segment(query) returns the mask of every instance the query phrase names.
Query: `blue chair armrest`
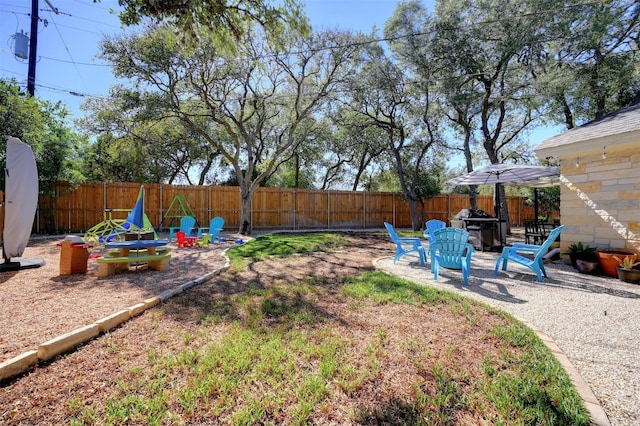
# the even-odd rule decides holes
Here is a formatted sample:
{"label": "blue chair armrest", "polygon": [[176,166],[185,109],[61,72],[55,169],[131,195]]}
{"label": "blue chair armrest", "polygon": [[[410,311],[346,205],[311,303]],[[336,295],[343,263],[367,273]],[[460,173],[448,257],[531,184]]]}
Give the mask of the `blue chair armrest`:
{"label": "blue chair armrest", "polygon": [[472,254],[474,253],[475,249],[472,244],[468,243],[466,245],[467,249],[466,256],[469,260],[470,259]]}
{"label": "blue chair armrest", "polygon": [[536,253],[543,247],[539,245],[527,244],[519,243],[515,243],[511,246],[511,250],[515,252],[519,251],[523,252]]}
{"label": "blue chair armrest", "polygon": [[468,243],[465,245],[466,249],[465,254],[461,261],[465,262],[465,260],[467,264],[470,265],[471,261],[472,254],[474,253],[475,249],[472,244]]}
{"label": "blue chair armrest", "polygon": [[401,242],[408,243],[413,243],[413,244],[417,243],[421,243],[421,239],[417,237],[400,237],[397,239]]}

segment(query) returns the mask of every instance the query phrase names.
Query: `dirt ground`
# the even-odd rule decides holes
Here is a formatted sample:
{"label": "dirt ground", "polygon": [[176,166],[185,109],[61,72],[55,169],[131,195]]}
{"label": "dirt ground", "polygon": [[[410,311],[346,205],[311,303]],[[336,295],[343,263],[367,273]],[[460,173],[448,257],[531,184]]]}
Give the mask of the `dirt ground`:
{"label": "dirt ground", "polygon": [[[435,307],[428,309],[403,305],[364,305],[354,310],[340,291],[344,277],[373,269],[372,259],[393,254],[395,248],[384,234],[362,234],[347,235],[349,243],[344,249],[331,253],[315,253],[254,263],[251,267],[241,271],[227,270],[200,285],[193,287],[77,349],[48,363],[38,365],[33,371],[2,385],[0,392],[0,424],[67,424],[73,413],[73,401],[81,400],[84,406],[98,407],[117,390],[119,382],[131,380],[133,371],[148,367],[150,352],[176,353],[188,347],[200,347],[225,332],[221,324],[204,324],[200,321],[211,308],[212,302],[246,290],[250,286],[266,287],[283,280],[322,277],[316,306],[341,336],[349,338],[365,354],[367,344],[384,330],[389,339],[387,348],[388,354],[378,379],[352,395],[335,393],[320,412],[313,412],[314,424],[350,424],[350,412],[374,412],[381,401],[403,401],[413,393],[410,387],[418,373],[411,360],[403,356],[407,341],[429,339],[435,359],[446,359],[452,363],[470,363],[478,352],[498,350],[483,330],[502,321],[498,316],[480,313],[475,327],[460,326],[459,319],[446,309]],[[2,274],[0,285],[1,327],[0,342],[3,360],[35,347],[40,342],[89,323],[224,265],[223,250],[234,243],[215,246],[207,250],[174,248],[170,271],[131,271],[107,278],[97,278],[97,267],[91,258],[87,275],[59,276],[57,263],[59,251],[55,240],[42,240],[30,245],[24,257],[45,257],[48,265],[38,269]],[[461,417],[460,424],[476,424],[478,419]],[[177,424],[200,424],[196,419]],[[455,353],[438,353],[456,347]],[[229,320],[240,319],[229,313]],[[369,422],[376,422],[373,414]]]}
{"label": "dirt ground", "polygon": [[[120,310],[138,303],[171,288],[224,266],[226,261],[222,251],[234,245],[233,240],[220,244],[213,244],[207,249],[178,249],[174,243],[168,244],[172,251],[169,270],[161,272],[148,270],[144,266],[137,268],[131,267],[129,271],[109,277],[97,278],[98,265],[94,257],[88,260],[86,274],[60,275],[60,238],[35,239],[29,243],[22,258],[42,259],[47,263],[39,268],[0,273],[0,354],[0,362],[4,361],[29,350],[36,349],[40,343],[96,321]],[[92,256],[103,255],[103,247],[89,248]]]}

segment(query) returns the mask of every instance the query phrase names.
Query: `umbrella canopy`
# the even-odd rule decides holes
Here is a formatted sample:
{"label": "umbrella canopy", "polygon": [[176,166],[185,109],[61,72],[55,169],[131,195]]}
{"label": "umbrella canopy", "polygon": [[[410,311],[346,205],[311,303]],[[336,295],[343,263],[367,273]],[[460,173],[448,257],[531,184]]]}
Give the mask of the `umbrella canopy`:
{"label": "umbrella canopy", "polygon": [[559,185],[560,168],[556,166],[542,166],[507,164],[493,164],[491,165],[454,178],[447,181],[446,184],[455,186],[460,185],[472,185],[497,184],[495,183],[514,185],[534,187],[545,187]]}
{"label": "umbrella canopy", "polygon": [[[560,168],[556,166],[541,166],[509,164],[493,164],[488,166],[454,178],[447,181],[446,184],[454,186],[461,185],[505,184],[538,188],[559,185]],[[501,204],[499,193],[496,187],[495,194],[495,202],[499,225],[498,226],[498,233],[499,239],[503,245],[505,234],[502,230]],[[538,212],[537,191],[535,194],[535,214],[538,218]]]}

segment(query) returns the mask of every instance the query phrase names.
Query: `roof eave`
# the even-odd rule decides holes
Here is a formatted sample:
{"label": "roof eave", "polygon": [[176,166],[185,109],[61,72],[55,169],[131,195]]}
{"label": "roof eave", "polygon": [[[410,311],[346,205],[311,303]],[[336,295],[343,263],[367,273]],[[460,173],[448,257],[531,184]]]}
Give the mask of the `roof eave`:
{"label": "roof eave", "polygon": [[595,152],[598,153],[602,151],[604,147],[611,147],[640,141],[640,131],[629,131],[631,132],[620,133],[587,140],[578,140],[560,145],[545,147],[545,141],[533,150],[539,160],[544,160],[550,157],[557,158],[565,158],[579,155],[583,155]]}

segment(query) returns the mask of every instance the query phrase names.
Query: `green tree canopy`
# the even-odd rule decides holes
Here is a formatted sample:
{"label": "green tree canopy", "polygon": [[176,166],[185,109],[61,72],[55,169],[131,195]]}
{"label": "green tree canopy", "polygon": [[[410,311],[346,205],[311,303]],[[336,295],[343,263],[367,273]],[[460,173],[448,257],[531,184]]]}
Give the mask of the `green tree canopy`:
{"label": "green tree canopy", "polygon": [[324,104],[328,96],[349,73],[354,53],[359,47],[348,33],[327,32],[309,37],[292,30],[286,37],[273,41],[268,33],[257,31],[246,34],[234,53],[219,48],[210,34],[200,33],[200,43],[186,49],[169,26],[148,27],[145,33],[106,40],[102,47],[104,57],[112,63],[118,76],[131,79],[130,98],[137,100],[128,109],[134,121],[151,117],[158,119],[176,118],[192,134],[207,142],[212,150],[219,153],[231,167],[240,187],[242,201],[240,233],[251,232],[250,202],[256,188],[264,182],[291,153],[302,133],[301,129]]}
{"label": "green tree canopy", "polygon": [[[21,91],[15,81],[0,80],[0,126],[3,142],[0,146],[0,167],[4,170],[5,164],[6,139],[11,136],[16,137],[30,145],[34,153],[38,170],[41,193],[50,194],[56,182],[65,181],[76,183],[84,180],[84,176],[79,172],[78,163],[79,153],[86,145],[87,141],[72,130],[67,121],[69,114],[67,109],[60,103],[53,103],[29,96]],[[1,188],[4,188],[4,173],[0,179]]]}
{"label": "green tree canopy", "polygon": [[125,8],[120,14],[120,19],[124,25],[136,25],[146,18],[154,20],[158,23],[162,22],[169,23],[184,34],[190,36],[191,40],[196,41],[204,29],[210,32],[223,44],[231,46],[232,42],[240,40],[256,25],[261,26],[265,31],[274,35],[280,33],[285,32],[286,28],[296,28],[303,32],[308,31],[309,27],[300,3],[295,0],[284,0],[276,2],[269,0],[191,0],[187,2],[183,0],[119,0],[120,5]]}

